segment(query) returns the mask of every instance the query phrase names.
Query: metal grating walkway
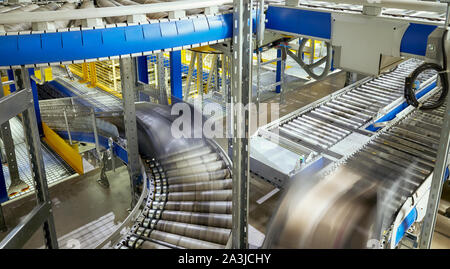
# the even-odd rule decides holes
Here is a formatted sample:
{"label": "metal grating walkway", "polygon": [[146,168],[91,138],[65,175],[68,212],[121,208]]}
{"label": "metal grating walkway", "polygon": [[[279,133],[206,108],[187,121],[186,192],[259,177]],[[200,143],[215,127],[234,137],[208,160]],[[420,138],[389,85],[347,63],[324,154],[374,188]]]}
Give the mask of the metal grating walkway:
{"label": "metal grating walkway", "polygon": [[[33,179],[31,173],[30,161],[25,141],[23,127],[21,121],[16,117],[10,120],[11,131],[15,146],[15,152],[21,180],[27,183],[30,187],[27,191],[21,192],[9,198],[14,199],[34,191]],[[49,186],[55,184],[63,179],[75,174],[75,171],[69,166],[55,153],[45,144],[41,143],[42,147],[42,151],[46,173],[47,181]],[[7,189],[11,183],[9,170],[7,165],[3,165],[3,168]]]}

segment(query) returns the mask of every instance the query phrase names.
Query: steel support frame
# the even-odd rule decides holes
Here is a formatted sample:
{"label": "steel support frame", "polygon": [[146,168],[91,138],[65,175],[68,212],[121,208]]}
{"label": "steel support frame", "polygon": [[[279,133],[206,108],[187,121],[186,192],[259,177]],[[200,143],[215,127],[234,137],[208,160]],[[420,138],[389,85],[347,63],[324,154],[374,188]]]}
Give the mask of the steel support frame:
{"label": "steel support frame", "polygon": [[[15,74],[20,75],[21,86],[17,85],[17,89],[23,88],[17,93],[25,92],[29,93],[28,101],[29,103],[28,107],[22,111],[22,115],[25,138],[29,153],[32,172],[34,178],[35,190],[37,205],[0,243],[0,248],[21,248],[41,225],[43,225],[45,245],[48,248],[53,249],[58,248],[58,244],[52,210],[52,203],[50,199],[42,153],[39,131],[37,122],[33,99],[31,96],[32,91],[29,72],[23,65],[20,70]],[[20,95],[13,95],[16,97]]]}
{"label": "steel support frame", "polygon": [[181,51],[173,51],[171,52],[170,53],[170,76],[171,98],[171,103],[173,104],[176,99],[178,101],[183,100],[182,83],[182,72],[181,55]]}
{"label": "steel support frame", "polygon": [[[7,160],[10,177],[12,182],[14,181],[13,179],[19,180],[20,178],[15,152],[15,148],[14,143],[11,132],[9,121],[6,121],[0,125],[1,130],[0,131],[0,137],[3,141],[4,147],[5,152],[7,156]],[[0,98],[4,97],[3,88],[3,86],[1,80],[0,81]]]}
{"label": "steel support frame", "polygon": [[[248,109],[242,107],[249,105],[252,86],[251,82],[252,58],[252,21],[251,16],[252,4],[252,0],[234,0],[233,5],[233,29],[232,52],[232,100],[233,136],[233,203],[232,216],[233,220],[232,229],[232,247],[236,249],[248,248],[248,215],[249,173],[249,131],[250,113]],[[237,110],[235,105],[239,105],[244,111]]]}
{"label": "steel support frame", "polygon": [[[433,174],[426,211],[422,225],[420,237],[419,248],[424,249],[430,249],[434,230],[442,191],[445,174],[448,165],[450,145],[450,94],[447,95],[446,106],[442,128],[441,130],[439,147],[437,153],[437,157]],[[445,44],[447,55],[447,62],[450,62],[450,41],[447,33],[447,39]],[[447,73],[449,70],[449,66],[447,66]],[[450,82],[449,76],[447,76],[448,81]]]}
{"label": "steel support frame", "polygon": [[135,58],[120,58],[120,69],[124,114],[125,133],[127,142],[128,168],[130,176],[130,181],[132,200],[131,204],[133,208],[139,198],[138,195],[138,188],[141,178],[140,163],[138,145],[136,114],[135,106],[137,83],[137,72]]}
{"label": "steel support frame", "polygon": [[[276,68],[276,83],[280,82],[282,78],[282,61],[277,61]],[[277,59],[282,57],[282,52],[281,48],[278,48],[277,51]],[[281,85],[277,85],[276,88],[276,93],[281,93]]]}
{"label": "steel support frame", "polygon": [[158,81],[159,97],[159,104],[163,105],[167,105],[168,103],[167,92],[165,80],[165,76],[164,57],[163,52],[161,52],[156,54],[157,64],[157,77]]}

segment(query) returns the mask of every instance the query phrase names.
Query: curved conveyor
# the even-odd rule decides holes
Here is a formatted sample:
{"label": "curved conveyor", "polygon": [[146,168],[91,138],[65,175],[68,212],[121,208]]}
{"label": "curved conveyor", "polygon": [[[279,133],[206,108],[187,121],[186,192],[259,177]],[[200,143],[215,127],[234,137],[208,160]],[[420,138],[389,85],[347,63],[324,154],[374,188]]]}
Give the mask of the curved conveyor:
{"label": "curved conveyor", "polygon": [[119,248],[141,248],[145,249],[162,248],[225,248],[230,238],[232,223],[232,192],[231,163],[224,151],[214,142],[210,140],[181,138],[177,140],[171,136],[171,124],[175,117],[170,115],[170,107],[147,103],[137,103],[136,108],[140,154],[145,164],[150,187],[145,203],[130,232],[114,247]]}

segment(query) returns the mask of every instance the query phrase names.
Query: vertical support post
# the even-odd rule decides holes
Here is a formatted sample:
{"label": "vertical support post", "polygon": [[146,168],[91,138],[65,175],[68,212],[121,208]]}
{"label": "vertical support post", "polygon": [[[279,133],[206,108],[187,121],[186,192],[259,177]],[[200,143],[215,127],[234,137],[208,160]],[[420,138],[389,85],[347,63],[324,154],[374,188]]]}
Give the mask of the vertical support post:
{"label": "vertical support post", "polygon": [[199,108],[198,108],[203,114],[203,108],[204,94],[203,75],[203,54],[199,52],[198,54],[197,52],[197,89],[198,93],[200,96]]}
{"label": "vertical support post", "polygon": [[97,86],[97,82],[96,67],[96,63],[94,62],[90,62],[89,65],[89,79],[90,83],[89,83],[88,87],[92,87],[92,88]]}
{"label": "vertical support post", "polygon": [[[256,101],[256,108],[258,112],[259,110],[261,85],[261,50],[259,47],[257,50],[257,73],[256,78],[257,76],[256,94],[256,98],[255,103]],[[259,116],[257,113],[257,119],[255,120],[259,121]]]}
{"label": "vertical support post", "polygon": [[203,57],[202,53],[197,53],[197,88],[198,92],[201,96],[201,99],[203,105],[203,95],[204,91],[203,80]]}
{"label": "vertical support post", "polygon": [[[282,71],[282,61],[277,61],[276,68],[276,83],[280,82],[281,81]],[[281,50],[279,47],[277,50],[277,58],[281,58],[282,54]],[[276,88],[276,93],[280,93],[281,91],[281,85],[277,85]]]}
{"label": "vertical support post", "polygon": [[[419,244],[419,248],[426,249],[431,247],[432,238],[436,222],[436,218],[438,211],[442,190],[443,181],[448,164],[450,143],[450,95],[447,95],[446,106],[442,128],[441,130],[439,147],[437,153],[437,157],[433,174],[427,206],[426,210],[426,214],[423,221]],[[447,59],[450,60],[450,56],[449,54]]]}
{"label": "vertical support post", "polygon": [[99,142],[98,131],[96,121],[95,113],[94,109],[91,109],[91,115],[92,125],[94,134],[95,148],[96,146],[97,155],[99,159],[100,161],[102,157],[101,158],[100,146]]}
{"label": "vertical support post", "polygon": [[[41,117],[39,103],[37,88],[37,85],[35,81],[30,78],[29,78],[32,91],[33,95],[33,99],[35,108],[36,118],[38,126],[39,131],[39,135],[42,136],[43,134],[43,130]],[[29,68],[28,70],[29,74],[34,74],[34,68]]]}
{"label": "vertical support post", "polygon": [[[212,61],[210,71],[208,75],[206,86],[206,93],[209,93],[207,92],[211,91],[211,85],[213,77],[214,76],[215,76],[217,65],[217,54],[214,54],[212,58]],[[217,79],[217,75],[215,79],[216,81]]]}
{"label": "vertical support post", "polygon": [[7,191],[6,183],[3,171],[3,168],[1,160],[1,153],[0,156],[0,204],[8,200],[10,200],[9,199]]}
{"label": "vertical support post", "polygon": [[[9,199],[6,187],[6,182],[4,176],[2,164],[1,155],[0,153],[0,232],[5,232],[7,229],[6,223],[4,217],[1,203],[5,202]],[[2,97],[3,93],[3,87],[1,84],[1,78],[0,81],[0,98]]]}
{"label": "vertical support post", "polygon": [[0,232],[4,232],[7,231],[7,228],[6,223],[4,217],[3,211],[1,203],[0,204]]}
{"label": "vertical support post", "polygon": [[[12,185],[24,183],[20,179],[20,177],[15,152],[15,148],[14,143],[11,132],[9,121],[7,121],[1,125],[0,136],[2,139],[6,155],[11,182],[10,189]],[[0,98],[4,97],[3,89],[3,85],[0,79]]]}
{"label": "vertical support post", "polygon": [[[68,134],[70,145],[74,144],[72,142],[71,134],[68,121],[67,116],[66,110],[64,107],[64,112],[63,110],[65,122],[66,128]],[[94,117],[95,119],[95,116]]]}
{"label": "vertical support post", "polygon": [[[11,81],[15,81],[14,74],[14,73],[12,69],[8,69],[7,71],[8,79]],[[13,84],[10,84],[10,92],[12,93],[16,91],[16,87],[14,82]]]}
{"label": "vertical support post", "polygon": [[86,63],[82,63],[82,77],[80,81],[80,83],[85,83],[89,81],[89,75],[88,64]]}
{"label": "vertical support post", "polygon": [[222,71],[221,78],[221,84],[220,86],[222,95],[225,96],[226,94],[226,77],[227,79],[226,72],[226,57],[228,57],[224,54],[222,54],[221,57],[221,67]]}
{"label": "vertical support post", "polygon": [[135,65],[133,63],[133,58],[122,58],[120,61],[120,67],[122,91],[124,114],[125,133],[127,142],[128,167],[130,175],[130,180],[132,199],[132,207],[136,204],[138,198],[137,195],[137,187],[141,177],[140,173],[137,129],[135,105],[136,96],[135,95],[135,90],[137,78]]}
{"label": "vertical support post", "polygon": [[[227,102],[227,108],[230,113],[233,113],[232,101],[231,84],[232,83],[231,79],[232,73],[231,74],[232,66],[231,61],[232,57],[232,53],[227,57],[226,55],[224,58],[226,65],[226,70],[227,70],[231,71],[227,74],[226,78],[228,78],[230,83],[226,83],[225,87]],[[233,129],[230,127],[233,126],[233,114],[230,114],[232,115],[227,117],[227,123],[228,129],[227,127],[228,143],[228,155],[231,161],[233,161]]]}
{"label": "vertical support post", "polygon": [[278,62],[281,63],[280,78],[280,88],[278,92],[280,93],[280,104],[285,104],[285,96],[286,92],[285,81],[285,71],[286,63],[287,51],[286,53],[287,47],[285,46],[284,45],[281,49],[281,60]]}
{"label": "vertical support post", "polygon": [[172,104],[175,103],[175,98],[178,102],[179,101],[183,100],[182,85],[182,75],[181,68],[182,70],[181,59],[181,51],[174,51],[170,52],[170,76],[171,96],[171,100]]}
{"label": "vertical support post", "polygon": [[[22,113],[24,131],[30,157],[31,168],[34,176],[35,186],[35,191],[38,204],[40,205],[47,203],[51,206],[51,201],[49,195],[47,182],[40,140],[34,105]],[[52,211],[48,212],[47,218],[43,225],[45,244],[48,248],[53,249],[58,248],[58,244],[57,239]],[[22,65],[21,70],[24,90],[32,91],[30,81],[29,71]]]}
{"label": "vertical support post", "polygon": [[159,102],[161,104],[166,105],[168,104],[167,91],[165,81],[165,73],[164,60],[164,56],[162,52],[159,53],[158,52],[156,56],[157,60],[158,86],[160,95]]}
{"label": "vertical support post", "polygon": [[[256,111],[260,112],[259,111],[260,98],[261,88],[261,72],[262,52],[262,48],[264,37],[265,22],[264,5],[264,0],[259,0],[258,3],[259,12],[258,15],[257,40],[257,71],[256,100]],[[257,118],[255,119],[258,123],[259,121],[259,113],[257,113]]]}
{"label": "vertical support post", "polygon": [[188,73],[186,81],[185,89],[183,95],[183,100],[187,100],[189,95],[192,79],[194,68],[195,70],[195,64],[197,56],[196,57],[196,52],[191,52],[191,56]]}
{"label": "vertical support post", "polygon": [[233,220],[232,229],[232,247],[238,249],[248,248],[248,205],[249,171],[249,130],[250,114],[249,109],[243,108],[249,105],[251,93],[251,84],[252,54],[252,21],[251,16],[252,0],[234,0],[233,19],[233,61],[232,76],[233,132],[233,198],[233,202],[232,216]]}

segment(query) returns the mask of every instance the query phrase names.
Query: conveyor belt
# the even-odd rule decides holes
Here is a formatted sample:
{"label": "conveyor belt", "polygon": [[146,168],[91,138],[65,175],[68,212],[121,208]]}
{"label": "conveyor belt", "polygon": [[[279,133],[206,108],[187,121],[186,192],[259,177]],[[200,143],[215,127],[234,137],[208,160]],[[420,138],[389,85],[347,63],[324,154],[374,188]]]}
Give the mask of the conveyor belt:
{"label": "conveyor belt", "polygon": [[[273,226],[266,243],[268,247],[323,248],[360,247],[366,247],[369,238],[380,238],[376,234],[383,234],[387,239],[383,244],[396,246],[398,242],[391,244],[389,237],[392,222],[403,205],[430,176],[434,168],[445,107],[429,111],[415,110],[400,121],[378,135],[317,184],[299,198],[299,190],[292,189],[282,204],[276,216],[281,217]],[[310,213],[301,210],[313,204],[315,213]],[[288,204],[290,215],[285,216],[286,211]],[[438,99],[437,94],[431,99]]]}
{"label": "conveyor belt", "polygon": [[[314,107],[307,111],[302,111],[300,115],[291,115],[285,119],[281,119],[278,126],[272,126],[269,130],[274,132],[278,132],[281,136],[307,147],[313,146],[323,149],[328,149],[353,132],[357,132],[362,127],[373,121],[380,111],[402,98],[404,91],[404,79],[418,66],[422,63],[421,60],[411,59],[400,64],[394,71],[369,80],[360,85],[348,90],[326,102]],[[431,78],[435,73],[432,72],[426,72],[418,79],[423,82]]]}

